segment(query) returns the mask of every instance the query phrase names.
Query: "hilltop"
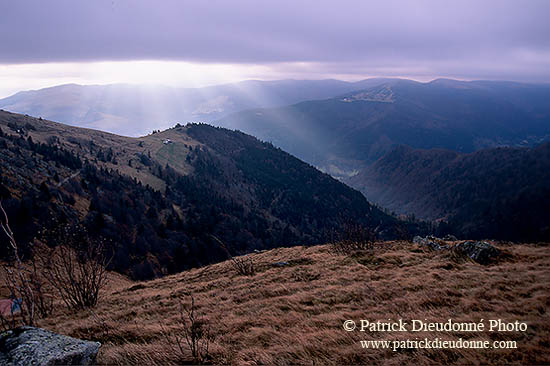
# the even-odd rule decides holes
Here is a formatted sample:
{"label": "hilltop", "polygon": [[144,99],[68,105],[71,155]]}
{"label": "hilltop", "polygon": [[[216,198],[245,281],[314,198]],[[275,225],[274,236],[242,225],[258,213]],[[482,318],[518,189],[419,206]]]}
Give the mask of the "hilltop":
{"label": "hilltop", "polygon": [[[403,242],[376,243],[372,250],[347,256],[334,254],[329,246],[280,248],[246,256],[254,261],[258,273],[253,276],[239,276],[229,260],[147,282],[129,283],[117,279],[104,294],[97,308],[92,311],[68,312],[60,307],[52,317],[42,321],[41,326],[67,335],[103,342],[98,359],[99,364],[180,364],[191,360],[188,350],[180,357],[171,336],[183,334],[179,325],[180,303],[187,307],[194,296],[198,315],[207,317],[213,339],[210,346],[210,361],[215,364],[321,364],[390,365],[415,364],[421,365],[444,364],[548,364],[550,359],[546,351],[550,325],[547,309],[550,286],[550,256],[547,245],[495,243],[505,254],[495,263],[486,266],[443,252],[430,251],[415,244]],[[526,322],[529,328],[524,332],[486,332],[479,333],[419,332],[413,333],[363,332],[345,332],[342,324],[347,319],[404,320],[475,322],[499,319],[508,322]],[[458,350],[428,349],[361,349],[360,340],[424,339],[459,340],[517,341],[516,349],[462,349]]]}

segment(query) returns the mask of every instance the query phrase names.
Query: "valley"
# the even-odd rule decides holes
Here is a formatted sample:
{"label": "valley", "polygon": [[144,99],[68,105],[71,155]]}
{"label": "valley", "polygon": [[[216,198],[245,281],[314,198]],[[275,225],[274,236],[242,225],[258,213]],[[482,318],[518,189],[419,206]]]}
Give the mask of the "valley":
{"label": "valley", "polygon": [[450,223],[445,230],[466,238],[495,238],[521,241],[527,234],[531,240],[549,240],[546,209],[549,202],[548,190],[550,179],[546,173],[550,168],[547,151],[550,134],[550,88],[544,84],[526,84],[507,82],[473,81],[468,82],[444,79],[438,79],[425,84],[408,80],[392,80],[383,84],[330,99],[304,102],[280,108],[258,109],[236,113],[219,120],[220,125],[245,131],[278,146],[361,191],[368,200],[403,217]]}
{"label": "valley", "polygon": [[550,142],[532,148],[504,147],[480,150],[469,154],[437,149],[427,150],[414,149],[404,146],[398,146],[371,165],[362,170],[357,175],[343,180],[351,186],[365,192],[370,201],[401,215],[414,215],[419,219],[444,221],[447,230],[455,235],[467,238],[489,238],[519,241],[550,241],[548,207],[550,200]]}

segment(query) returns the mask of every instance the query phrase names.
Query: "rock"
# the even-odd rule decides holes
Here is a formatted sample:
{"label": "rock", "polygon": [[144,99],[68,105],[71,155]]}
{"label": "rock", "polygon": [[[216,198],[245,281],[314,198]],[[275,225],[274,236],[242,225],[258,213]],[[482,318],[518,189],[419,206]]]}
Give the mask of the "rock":
{"label": "rock", "polygon": [[[459,243],[453,246],[452,247],[443,240],[432,236],[427,236],[425,239],[419,236],[415,236],[413,242],[421,246],[425,246],[433,250],[446,250],[451,249],[457,253],[468,257],[481,264],[487,264],[489,263],[501,254],[500,250],[485,241],[467,241]],[[457,241],[456,237],[452,236],[446,236],[445,239],[451,241]]]}
{"label": "rock", "polygon": [[437,238],[433,236],[428,236],[425,238],[418,236],[413,237],[413,242],[422,246],[426,246],[431,249],[434,250],[438,250],[449,249],[449,246],[442,241],[442,240]]}
{"label": "rock", "polygon": [[487,264],[496,258],[501,254],[500,250],[495,247],[487,242],[483,241],[465,241],[454,246],[452,249],[459,253],[467,256],[473,260],[481,264]]}
{"label": "rock", "polygon": [[85,341],[51,332],[43,329],[24,326],[0,334],[0,365],[42,365],[46,366],[53,365],[90,365],[94,363],[101,344],[97,342]]}

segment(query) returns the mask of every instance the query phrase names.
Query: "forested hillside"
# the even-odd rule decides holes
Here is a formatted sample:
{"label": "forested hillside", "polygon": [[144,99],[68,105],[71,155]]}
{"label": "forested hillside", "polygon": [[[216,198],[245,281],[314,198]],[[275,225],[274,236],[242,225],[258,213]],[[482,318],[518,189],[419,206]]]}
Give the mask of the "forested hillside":
{"label": "forested hillside", "polygon": [[434,220],[443,219],[449,223],[440,228],[466,238],[491,238],[521,241],[550,241],[550,144],[546,143],[534,148],[499,148],[482,150],[474,153],[466,154],[443,150],[417,150],[403,146],[399,146],[347,182],[365,192],[369,199],[400,214],[413,214],[418,218]]}
{"label": "forested hillside", "polygon": [[204,125],[179,126],[138,139],[123,137],[97,131],[76,128],[6,112],[0,112],[0,163],[1,169],[0,194],[18,241],[27,251],[35,237],[55,246],[62,238],[42,233],[63,225],[82,225],[92,237],[106,239],[113,254],[112,268],[139,278],[148,278],[224,259],[228,256],[213,236],[224,242],[232,254],[273,247],[323,243],[341,233],[345,225],[359,225],[383,238],[394,237],[404,232],[414,233],[417,226],[401,223],[369,204],[363,195],[275,147],[244,134]]}

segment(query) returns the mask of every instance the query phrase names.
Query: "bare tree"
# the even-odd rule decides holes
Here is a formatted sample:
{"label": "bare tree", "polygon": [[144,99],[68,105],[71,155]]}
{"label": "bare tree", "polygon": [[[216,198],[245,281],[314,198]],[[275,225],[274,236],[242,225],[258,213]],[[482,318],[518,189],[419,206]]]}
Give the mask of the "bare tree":
{"label": "bare tree", "polygon": [[91,239],[82,228],[78,226],[65,225],[56,232],[56,237],[62,244],[51,249],[45,261],[44,274],[50,284],[69,309],[75,308],[80,309],[93,307],[97,304],[100,293],[107,281],[107,267],[110,261],[104,254],[104,239]]}
{"label": "bare tree", "polygon": [[36,246],[33,249],[33,255],[28,271],[30,280],[30,284],[33,291],[36,312],[40,318],[45,318],[52,314],[54,308],[53,303],[54,298],[52,288],[47,282],[47,280],[44,275],[44,263],[40,260],[41,256],[36,254]]}

